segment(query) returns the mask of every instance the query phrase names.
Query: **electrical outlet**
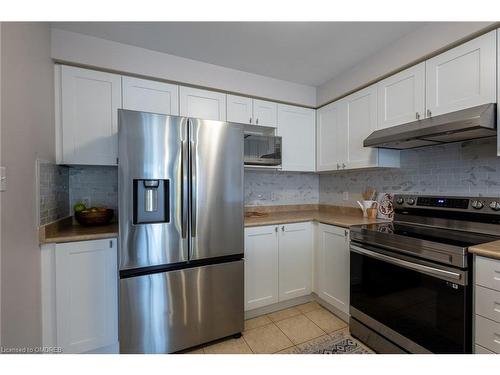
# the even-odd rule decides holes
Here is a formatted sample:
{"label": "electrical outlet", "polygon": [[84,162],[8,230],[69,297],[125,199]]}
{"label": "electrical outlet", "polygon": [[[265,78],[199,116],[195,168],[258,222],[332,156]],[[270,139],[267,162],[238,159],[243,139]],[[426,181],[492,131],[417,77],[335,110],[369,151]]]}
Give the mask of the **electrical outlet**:
{"label": "electrical outlet", "polygon": [[343,191],[342,196],[343,201],[348,201],[349,199],[349,192],[347,191]]}

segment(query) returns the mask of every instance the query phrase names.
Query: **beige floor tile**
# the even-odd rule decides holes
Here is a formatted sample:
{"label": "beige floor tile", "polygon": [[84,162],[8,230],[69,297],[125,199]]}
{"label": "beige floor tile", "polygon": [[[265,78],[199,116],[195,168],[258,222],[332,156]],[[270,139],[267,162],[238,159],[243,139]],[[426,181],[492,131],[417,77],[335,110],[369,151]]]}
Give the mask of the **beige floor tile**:
{"label": "beige floor tile", "polygon": [[313,302],[310,302],[296,306],[297,309],[303,313],[307,313],[307,312],[323,308],[315,301],[311,301]]}
{"label": "beige floor tile", "polygon": [[301,314],[300,310],[294,307],[293,307],[271,313],[267,316],[274,322],[275,322]]}
{"label": "beige floor tile", "polygon": [[243,332],[243,337],[246,342],[254,353],[265,354],[275,353],[282,350],[293,346],[293,344],[275,324],[268,324],[268,325]]}
{"label": "beige floor tile", "polygon": [[323,330],[328,333],[347,327],[347,323],[346,323],[325,309],[320,309],[304,313],[310,319]]}
{"label": "beige floor tile", "polygon": [[320,336],[325,335],[325,332],[321,329],[309,319],[305,316],[303,314],[286,319],[282,320],[276,323],[276,324],[295,345],[308,341],[312,339]]}
{"label": "beige floor tile", "polygon": [[280,351],[274,354],[297,354],[297,350],[298,350],[296,346],[293,346],[286,349]]}
{"label": "beige floor tile", "polygon": [[242,337],[237,339],[231,338],[211,345],[204,347],[204,353],[207,354],[253,354],[250,348]]}
{"label": "beige floor tile", "polygon": [[245,321],[245,331],[250,330],[256,328],[272,323],[272,322],[268,316],[264,315],[251,319]]}

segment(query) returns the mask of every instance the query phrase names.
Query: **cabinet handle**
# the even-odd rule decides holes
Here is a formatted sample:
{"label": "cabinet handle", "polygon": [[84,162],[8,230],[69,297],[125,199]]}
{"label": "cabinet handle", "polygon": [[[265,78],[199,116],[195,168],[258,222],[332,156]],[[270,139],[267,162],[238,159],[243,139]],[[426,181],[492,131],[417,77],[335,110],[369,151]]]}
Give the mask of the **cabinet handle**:
{"label": "cabinet handle", "polygon": [[259,123],[259,119],[257,117],[256,122],[257,126]]}
{"label": "cabinet handle", "polygon": [[337,170],[341,169],[340,168],[340,164],[337,163]]}
{"label": "cabinet handle", "polygon": [[346,229],[344,232],[345,237],[349,236],[348,235],[348,231]]}
{"label": "cabinet handle", "polygon": [[420,115],[419,112],[416,112],[416,119],[419,120],[420,119]]}
{"label": "cabinet handle", "polygon": [[275,227],[275,232],[278,232],[278,227]]}
{"label": "cabinet handle", "polygon": [[249,122],[251,125],[252,121],[252,117],[250,117]]}
{"label": "cabinet handle", "polygon": [[113,242],[111,239],[109,242],[109,247],[112,248],[113,248]]}
{"label": "cabinet handle", "polygon": [[342,164],[342,168],[345,169],[346,166],[343,162]]}
{"label": "cabinet handle", "polygon": [[427,109],[427,117],[432,117],[432,113],[430,109]]}
{"label": "cabinet handle", "polygon": [[282,228],[281,228],[283,232],[285,231],[285,227],[283,225]]}

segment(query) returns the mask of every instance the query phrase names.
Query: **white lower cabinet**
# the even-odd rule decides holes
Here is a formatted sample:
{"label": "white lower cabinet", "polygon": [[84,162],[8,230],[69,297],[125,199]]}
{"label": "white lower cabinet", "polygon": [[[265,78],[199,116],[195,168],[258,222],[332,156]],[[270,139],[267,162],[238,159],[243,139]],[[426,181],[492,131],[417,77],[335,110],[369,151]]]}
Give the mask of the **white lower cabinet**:
{"label": "white lower cabinet", "polygon": [[42,248],[42,295],[43,317],[43,345],[61,347],[63,353],[110,352],[118,350],[118,298],[117,243],[116,239],[104,239],[102,240],[84,241],[58,244]]}
{"label": "white lower cabinet", "polygon": [[475,322],[474,326],[475,330],[475,353],[481,354],[494,353],[500,353],[500,261],[479,256],[475,256],[475,273],[474,298]]}
{"label": "white lower cabinet", "polygon": [[347,314],[349,313],[349,232],[347,229],[319,223],[318,225],[316,264],[315,270],[317,283],[316,288],[316,292],[319,297],[341,311]]}
{"label": "white lower cabinet", "polygon": [[349,233],[347,229],[325,224],[318,224],[310,222],[286,224],[246,228],[245,233],[245,310],[248,311],[291,299],[309,295],[314,291],[321,299],[344,313],[349,314]]}
{"label": "white lower cabinet", "polygon": [[311,294],[312,272],[312,249],[313,245],[312,226],[311,222],[245,228],[245,311],[251,310],[289,299]]}
{"label": "white lower cabinet", "polygon": [[264,226],[260,227],[245,228],[245,310],[250,310],[278,302],[278,247],[277,226]]}
{"label": "white lower cabinet", "polygon": [[311,294],[312,274],[312,261],[313,239],[312,223],[300,223],[286,224],[279,226],[278,255],[279,253],[279,300],[281,301],[306,295]]}

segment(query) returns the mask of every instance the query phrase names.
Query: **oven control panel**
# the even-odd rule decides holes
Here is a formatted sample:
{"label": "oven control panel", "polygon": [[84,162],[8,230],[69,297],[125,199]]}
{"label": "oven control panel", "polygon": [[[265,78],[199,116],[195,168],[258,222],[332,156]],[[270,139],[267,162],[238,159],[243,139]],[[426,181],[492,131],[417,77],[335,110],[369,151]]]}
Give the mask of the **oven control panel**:
{"label": "oven control panel", "polygon": [[395,209],[408,209],[412,208],[417,209],[434,209],[453,210],[474,212],[478,213],[499,214],[500,216],[500,198],[472,197],[458,197],[436,196],[399,195],[395,195],[394,200]]}

